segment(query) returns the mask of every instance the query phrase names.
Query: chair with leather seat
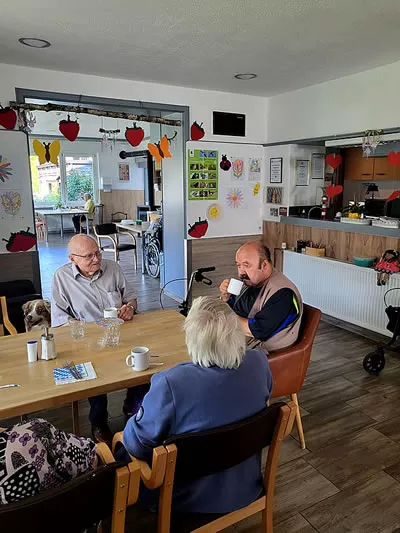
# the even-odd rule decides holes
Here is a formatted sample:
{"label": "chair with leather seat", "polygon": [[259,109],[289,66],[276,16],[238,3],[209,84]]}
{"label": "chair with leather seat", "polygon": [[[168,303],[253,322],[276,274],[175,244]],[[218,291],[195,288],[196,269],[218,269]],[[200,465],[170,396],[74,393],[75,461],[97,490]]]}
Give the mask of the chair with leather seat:
{"label": "chair with leather seat", "polygon": [[[42,299],[42,295],[36,292],[33,284],[31,280],[13,280],[11,281],[0,282],[0,296],[5,297],[4,307],[7,312],[7,316],[13,327],[16,329],[17,333],[25,333],[25,328],[24,315],[22,307],[26,302],[38,299]],[[6,327],[6,334],[10,333],[9,329]]]}
{"label": "chair with leather seat", "polygon": [[321,317],[321,311],[304,303],[302,320],[298,339],[296,343],[292,346],[279,351],[268,354],[269,365],[273,378],[273,389],[271,394],[271,398],[278,398],[286,396],[290,396],[291,400],[297,405],[296,415],[296,424],[302,449],[305,449],[305,441],[301,418],[297,393],[301,390],[309,364],[314,340],[317,332]]}
{"label": "chair with leather seat", "polygon": [[125,464],[116,462],[110,450],[104,443],[96,444],[96,451],[103,464],[93,471],[78,477],[56,488],[47,490],[35,496],[29,497],[17,502],[4,505],[0,505],[0,518],[1,530],[5,532],[18,531],[26,531],[30,533],[76,533],[85,531],[95,524],[99,524],[97,531],[101,531],[101,521],[111,517],[111,533],[125,533],[125,518],[127,506],[135,504],[138,496],[140,474],[139,467],[134,463]]}
{"label": "chair with leather seat", "polygon": [[[99,248],[104,252],[113,253],[115,261],[119,261],[119,256],[120,252],[132,250],[134,257],[135,268],[137,271],[137,252],[136,239],[132,233],[125,231],[119,230],[115,224],[111,223],[104,224],[94,225],[94,232],[98,242]],[[121,235],[128,235],[132,243],[121,243],[119,237]],[[102,245],[101,239],[107,239],[111,241],[111,246],[106,246]]]}
{"label": "chair with leather seat", "polygon": [[[263,532],[269,533],[273,532],[273,513],[275,481],[282,441],[291,432],[297,407],[291,401],[289,404],[277,403],[265,408],[258,413],[246,419],[224,426],[204,431],[171,436],[160,446],[153,450],[153,460],[151,468],[146,462],[131,457],[132,461],[140,466],[141,480],[148,489],[160,488],[158,512],[158,533],[189,531],[193,533],[208,533],[220,531],[258,512],[263,513]],[[245,507],[229,513],[216,515],[193,513],[177,514],[171,512],[173,488],[175,482],[183,481],[188,482],[226,470],[261,452],[268,445],[268,452],[264,474],[264,491],[257,499]],[[114,436],[113,451],[122,440],[122,432]],[[242,490],[238,485],[237,490]]]}

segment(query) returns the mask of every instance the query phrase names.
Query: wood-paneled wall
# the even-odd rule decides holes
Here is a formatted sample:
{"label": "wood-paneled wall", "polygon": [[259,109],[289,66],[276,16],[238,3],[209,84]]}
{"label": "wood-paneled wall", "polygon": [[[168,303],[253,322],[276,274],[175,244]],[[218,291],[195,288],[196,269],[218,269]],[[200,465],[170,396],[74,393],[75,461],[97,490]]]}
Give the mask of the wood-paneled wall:
{"label": "wood-paneled wall", "polygon": [[112,190],[112,192],[105,192],[101,189],[99,192],[100,203],[104,204],[103,217],[104,222],[111,222],[111,214],[117,212],[122,212],[127,213],[129,219],[136,220],[136,209],[137,205],[144,205],[144,190]]}
{"label": "wood-paneled wall", "polygon": [[319,243],[326,248],[326,256],[340,260],[352,262],[354,256],[363,257],[380,257],[385,250],[390,249],[400,250],[400,239],[388,237],[325,229],[299,226],[295,225],[276,223],[264,221],[264,243],[270,248],[272,255],[275,250],[275,255],[279,255],[276,250],[281,248],[282,243],[285,242],[288,248],[292,248],[296,246],[297,240],[306,240],[315,243]]}
{"label": "wood-paneled wall", "polygon": [[237,277],[237,270],[235,264],[235,255],[238,248],[247,240],[256,240],[261,238],[260,234],[246,237],[227,237],[221,238],[199,239],[188,241],[188,258],[191,250],[191,266],[188,267],[192,272],[198,268],[214,266],[217,269],[213,272],[207,273],[204,275],[213,281],[212,286],[208,286],[202,283],[194,283],[192,293],[192,297],[208,295],[219,296],[219,285],[224,278]]}

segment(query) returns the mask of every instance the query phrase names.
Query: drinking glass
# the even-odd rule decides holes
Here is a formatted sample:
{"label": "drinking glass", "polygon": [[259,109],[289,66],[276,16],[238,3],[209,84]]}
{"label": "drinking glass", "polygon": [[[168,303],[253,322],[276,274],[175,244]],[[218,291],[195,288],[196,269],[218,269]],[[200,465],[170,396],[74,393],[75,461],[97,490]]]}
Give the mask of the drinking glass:
{"label": "drinking glass", "polygon": [[82,339],[85,335],[85,321],[71,318],[68,321],[71,337],[76,340]]}
{"label": "drinking glass", "polygon": [[119,345],[120,341],[120,325],[119,321],[114,320],[110,319],[105,327],[104,342],[107,347],[115,347]]}

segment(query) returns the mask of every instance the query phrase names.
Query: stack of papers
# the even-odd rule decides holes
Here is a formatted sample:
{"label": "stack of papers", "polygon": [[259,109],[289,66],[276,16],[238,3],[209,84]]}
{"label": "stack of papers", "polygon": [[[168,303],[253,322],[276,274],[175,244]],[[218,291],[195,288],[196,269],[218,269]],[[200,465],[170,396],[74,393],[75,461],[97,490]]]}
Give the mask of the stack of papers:
{"label": "stack of papers", "polygon": [[78,364],[77,363],[76,367],[79,373],[82,377],[82,379],[76,379],[72,374],[69,369],[65,368],[57,368],[53,369],[53,374],[56,385],[69,384],[75,383],[86,380],[96,379],[97,375],[95,371],[91,362],[84,363]]}

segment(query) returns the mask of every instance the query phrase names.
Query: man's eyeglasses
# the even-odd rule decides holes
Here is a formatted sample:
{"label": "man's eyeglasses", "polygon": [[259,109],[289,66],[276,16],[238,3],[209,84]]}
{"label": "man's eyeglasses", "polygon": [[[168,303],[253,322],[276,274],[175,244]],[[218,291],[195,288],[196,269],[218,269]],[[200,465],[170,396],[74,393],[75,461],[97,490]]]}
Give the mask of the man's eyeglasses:
{"label": "man's eyeglasses", "polygon": [[71,255],[80,257],[84,259],[86,261],[91,262],[96,258],[100,259],[102,257],[102,253],[101,251],[97,251],[97,252],[91,254],[83,255],[72,253]]}

